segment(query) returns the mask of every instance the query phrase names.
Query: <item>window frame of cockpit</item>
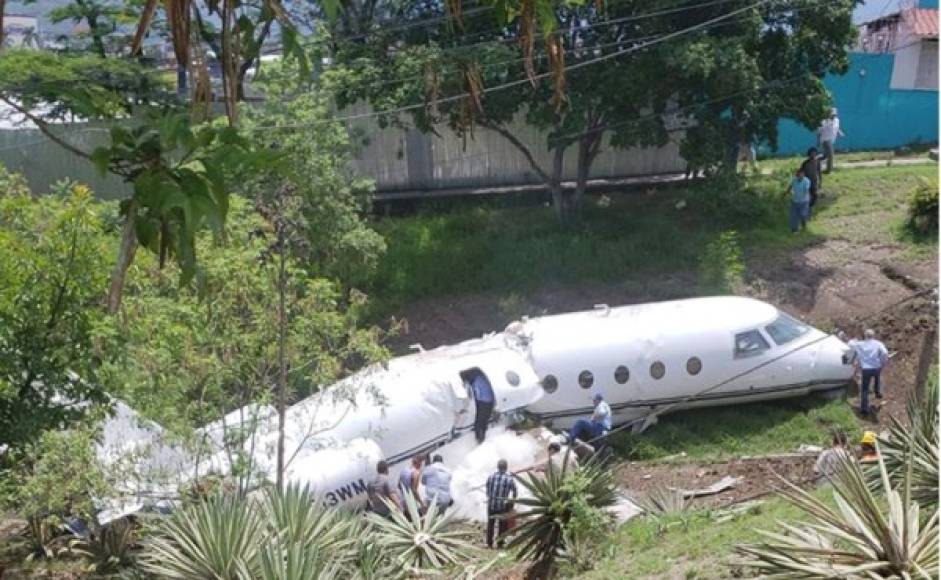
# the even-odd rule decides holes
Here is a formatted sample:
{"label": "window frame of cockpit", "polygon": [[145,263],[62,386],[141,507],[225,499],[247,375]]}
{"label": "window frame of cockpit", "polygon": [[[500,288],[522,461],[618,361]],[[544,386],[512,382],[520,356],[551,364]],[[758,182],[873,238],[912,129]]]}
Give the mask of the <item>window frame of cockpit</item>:
{"label": "window frame of cockpit", "polygon": [[[788,314],[779,310],[777,316],[771,321],[762,326],[762,330],[771,340],[773,344],[779,347],[790,343],[806,335],[811,332],[812,328],[811,326]],[[779,342],[775,337],[768,329],[782,320],[782,319],[796,326],[803,327],[804,331],[786,340]]]}
{"label": "window frame of cockpit", "polygon": [[[752,327],[733,332],[732,336],[733,360],[742,360],[756,357],[766,353],[773,349],[775,344],[763,331],[761,326],[756,327]],[[764,344],[764,348],[754,351],[740,351],[738,346],[739,342],[738,336],[751,333],[756,333]]]}

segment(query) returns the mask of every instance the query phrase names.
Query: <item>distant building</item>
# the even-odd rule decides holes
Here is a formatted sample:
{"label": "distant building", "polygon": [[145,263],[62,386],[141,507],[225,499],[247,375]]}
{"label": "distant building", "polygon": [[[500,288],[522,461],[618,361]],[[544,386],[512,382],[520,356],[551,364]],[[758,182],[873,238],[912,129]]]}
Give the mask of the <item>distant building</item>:
{"label": "distant building", "polygon": [[858,52],[873,54],[893,54],[894,58],[890,88],[895,89],[938,90],[938,59],[939,11],[935,8],[925,8],[920,5],[911,5],[895,13],[861,24],[857,48]]}
{"label": "distant building", "polygon": [[4,14],[3,19],[3,45],[11,47],[25,47],[40,48],[40,37],[39,22],[37,18],[32,16],[9,14]]}

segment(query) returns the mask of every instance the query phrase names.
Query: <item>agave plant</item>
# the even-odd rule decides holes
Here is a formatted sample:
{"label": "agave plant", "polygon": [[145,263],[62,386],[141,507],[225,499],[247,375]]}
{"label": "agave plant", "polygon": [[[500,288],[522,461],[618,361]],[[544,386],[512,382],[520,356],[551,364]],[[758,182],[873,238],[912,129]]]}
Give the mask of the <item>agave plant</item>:
{"label": "agave plant", "polygon": [[438,569],[461,565],[468,560],[475,548],[469,541],[470,531],[455,528],[450,518],[439,510],[433,502],[425,514],[421,514],[417,501],[409,494],[405,494],[405,512],[392,508],[388,519],[374,513],[369,515],[372,531],[378,543],[387,553],[389,558],[399,566],[401,571],[415,575]]}
{"label": "agave plant", "polygon": [[266,491],[263,506],[264,512],[268,519],[269,530],[275,542],[285,549],[293,545],[300,545],[325,554],[329,553],[334,564],[345,565],[354,561],[358,554],[357,543],[363,531],[362,519],[349,512],[325,508],[318,497],[309,488],[296,485],[288,485],[282,492],[273,487]]}
{"label": "agave plant", "polygon": [[71,552],[87,557],[92,563],[91,569],[98,574],[113,572],[120,568],[130,565],[133,561],[132,551],[136,533],[135,525],[128,518],[121,518],[99,528],[92,533],[88,538],[73,540],[70,544]]}
{"label": "agave plant", "polygon": [[[924,400],[920,401],[914,393],[910,396],[907,407],[907,426],[893,417],[887,434],[880,437],[880,449],[891,482],[899,487],[907,471],[911,467],[911,488],[912,498],[927,509],[938,508],[939,490],[938,400],[939,393],[937,377],[934,373],[934,380],[929,381],[924,392]],[[868,475],[871,488],[882,483],[878,469],[871,469]]]}
{"label": "agave plant", "polygon": [[938,514],[936,506],[923,525],[919,505],[912,497],[911,485],[912,467],[905,469],[900,488],[893,487],[884,459],[878,462],[882,496],[878,498],[867,484],[862,468],[851,459],[845,458],[835,476],[833,488],[837,509],[832,509],[812,494],[784,480],[786,487],[781,494],[812,517],[809,523],[783,524],[784,533],[760,532],[771,541],[762,544],[737,546],[737,551],[746,558],[744,565],[754,567],[765,577],[834,578],[936,578],[939,564],[938,540]]}
{"label": "agave plant", "polygon": [[589,513],[602,514],[602,510],[616,503],[616,489],[612,472],[596,461],[589,461],[576,471],[547,469],[544,477],[529,473],[519,481],[529,491],[532,497],[519,499],[517,503],[530,509],[521,512],[519,518],[522,522],[510,542],[509,547],[516,550],[519,557],[533,562],[529,575],[542,578],[550,575],[557,558],[563,554],[566,533],[573,523]]}
{"label": "agave plant", "polygon": [[242,498],[231,496],[217,496],[179,509],[156,523],[154,537],[146,542],[142,568],[157,577],[180,580],[245,580],[258,577],[259,551],[265,539],[264,519],[256,507]]}
{"label": "agave plant", "polygon": [[296,543],[285,546],[277,544],[270,544],[261,550],[260,575],[260,580],[323,580],[346,577],[341,566],[334,560],[325,556],[324,552],[312,546]]}
{"label": "agave plant", "polygon": [[688,509],[690,505],[690,501],[686,498],[682,490],[671,489],[666,487],[659,487],[652,490],[645,495],[637,498],[632,498],[635,504],[646,512],[645,513],[654,517],[658,517],[669,516],[682,513]]}

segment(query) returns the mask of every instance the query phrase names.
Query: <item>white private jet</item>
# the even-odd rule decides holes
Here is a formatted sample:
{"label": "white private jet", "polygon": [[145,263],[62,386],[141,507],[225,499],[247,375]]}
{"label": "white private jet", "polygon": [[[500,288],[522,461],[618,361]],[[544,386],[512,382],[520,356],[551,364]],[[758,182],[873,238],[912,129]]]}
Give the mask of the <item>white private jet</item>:
{"label": "white private jet", "polygon": [[[735,404],[789,397],[846,386],[854,374],[852,350],[838,338],[806,325],[762,301],[738,297],[714,297],[635,305],[527,319],[511,323],[504,332],[401,357],[357,373],[290,407],[286,416],[287,480],[309,485],[321,494],[326,505],[363,506],[367,482],[374,477],[377,460],[384,459],[392,466],[404,466],[412,456],[440,448],[450,466],[458,468],[474,449],[475,401],[466,380],[470,373],[483,373],[495,395],[494,411],[505,416],[526,415],[561,428],[591,414],[591,395],[601,393],[612,407],[614,424],[644,429],[662,413],[699,406]],[[245,424],[248,417],[255,423],[256,435],[241,451],[251,456],[262,479],[273,480],[276,437],[276,414],[270,406],[239,410],[201,430],[217,450],[211,457],[187,462],[185,453],[162,442],[154,428],[130,427],[126,411],[107,423],[100,455],[112,459],[131,448],[138,448],[140,472],[171,471],[186,474],[226,471],[231,452],[222,449],[222,431]],[[107,520],[147,505],[145,492],[110,510]],[[528,451],[518,454],[518,464],[536,459],[544,442],[531,438]],[[162,483],[164,493],[191,477],[178,477],[173,484]]]}

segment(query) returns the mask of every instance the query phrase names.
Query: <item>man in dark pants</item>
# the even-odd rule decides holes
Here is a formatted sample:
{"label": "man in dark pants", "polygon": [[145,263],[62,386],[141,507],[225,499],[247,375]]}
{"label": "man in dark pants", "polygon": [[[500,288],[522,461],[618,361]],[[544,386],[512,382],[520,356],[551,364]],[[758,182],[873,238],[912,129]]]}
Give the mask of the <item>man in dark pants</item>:
{"label": "man in dark pants", "polygon": [[823,157],[818,154],[817,148],[811,147],[807,152],[807,156],[800,166],[806,178],[810,180],[811,185],[810,190],[810,207],[812,210],[817,201],[821,182],[820,167],[820,161]]}
{"label": "man in dark pants", "polygon": [[862,415],[868,415],[871,411],[869,403],[869,384],[874,381],[875,395],[877,399],[882,399],[881,380],[881,372],[889,358],[888,352],[884,344],[875,338],[875,331],[867,328],[864,333],[864,340],[852,340],[847,344],[856,351],[858,363],[861,369],[860,402],[860,411]]}
{"label": "man in dark pants", "polygon": [[503,536],[508,530],[507,514],[512,510],[512,501],[509,497],[517,498],[517,489],[512,476],[507,473],[508,465],[505,459],[499,459],[497,467],[497,471],[488,478],[486,486],[488,519],[487,520],[486,543],[488,548],[493,548],[495,526],[497,530],[497,546],[502,549],[505,541]]}
{"label": "man in dark pants", "polygon": [[495,403],[494,393],[491,385],[484,373],[477,370],[471,380],[471,385],[476,404],[475,427],[475,434],[478,443],[482,443],[485,439],[488,426]]}

